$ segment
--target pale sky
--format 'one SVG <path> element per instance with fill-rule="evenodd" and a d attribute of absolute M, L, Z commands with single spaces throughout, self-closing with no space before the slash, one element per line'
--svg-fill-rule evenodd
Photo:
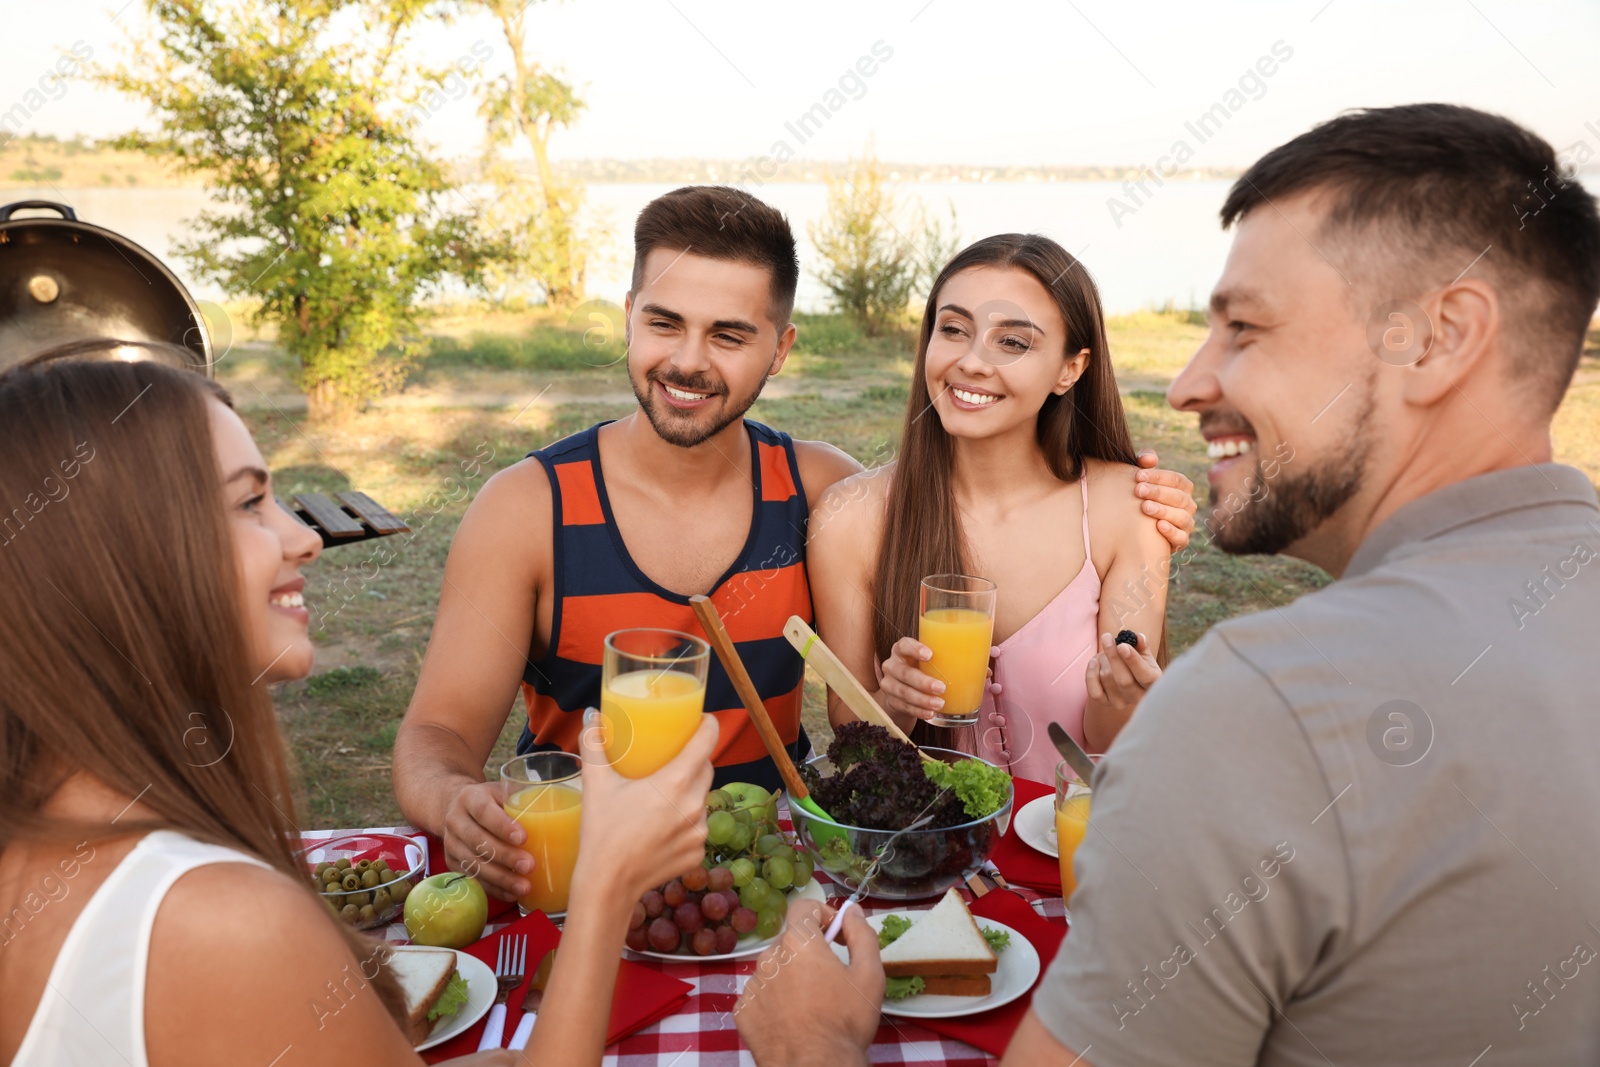
<path fill-rule="evenodd" d="M 575 128 L 556 136 L 557 157 L 749 157 L 770 154 L 781 140 L 801 159 L 834 160 L 858 153 L 871 136 L 884 160 L 984 164 L 1150 164 L 1182 138 L 1197 148 L 1191 166 L 1239 166 L 1342 108 L 1428 100 L 1459 102 L 1498 111 L 1532 127 L 1561 149 L 1585 139 L 1600 157 L 1600 5 L 1572 0 L 1284 0 L 1230 3 L 1104 0 L 828 0 L 782 5 L 736 0 L 536 0 L 528 20 L 534 55 L 578 83 L 589 105 Z M 110 62 L 143 12 L 143 0 L 59 0 L 27 5 L 7 0 L 0 43 L 0 116 L 24 106 L 27 130 L 102 137 L 146 120 L 140 105 L 80 82 L 30 95 L 61 50 L 77 45 Z M 509 54 L 493 23 L 480 15 L 429 31 L 422 47 L 435 63 L 491 52 L 484 69 L 501 71 Z M 450 155 L 473 151 L 481 129 L 471 97 L 443 103 L 424 133 Z M 1201 145 L 1184 125 L 1237 89 L 1246 81 L 1226 127 Z M 789 126 L 819 103 L 827 114 L 801 139 Z M 1269 77 L 1254 72 L 1265 56 Z"/>

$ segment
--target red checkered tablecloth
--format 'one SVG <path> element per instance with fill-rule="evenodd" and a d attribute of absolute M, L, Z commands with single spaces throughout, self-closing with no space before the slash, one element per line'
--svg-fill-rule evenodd
<path fill-rule="evenodd" d="M 668 963 L 640 958 L 645 963 L 694 986 L 682 1010 L 626 1038 L 606 1050 L 605 1067 L 744 1067 L 755 1064 L 736 1031 L 732 1008 L 757 964 L 756 957 L 729 963 Z M 906 1020 L 883 1016 L 868 1058 L 871 1063 L 988 1067 L 997 1060 L 964 1042 L 942 1036 Z M 1016 887 L 1012 888 L 1046 918 L 1062 919 L 1066 914 L 1063 900 Z M 310 830 L 301 835 L 306 842 L 359 832 L 420 835 L 415 828 L 402 826 L 351 830 Z M 849 889 L 831 882 L 820 869 L 816 875 L 830 899 L 849 896 Z M 398 921 L 374 933 L 396 943 L 407 941 L 404 925 Z M 873 906 L 870 900 L 865 910 L 869 915 L 908 906 Z M 935 900 L 910 904 L 911 909 L 931 906 Z M 491 923 L 486 933 L 499 929 L 505 922 Z M 787 812 L 780 820 L 789 829 Z"/>

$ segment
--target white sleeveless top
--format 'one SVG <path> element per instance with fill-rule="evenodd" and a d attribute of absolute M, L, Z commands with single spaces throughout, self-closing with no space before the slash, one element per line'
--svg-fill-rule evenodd
<path fill-rule="evenodd" d="M 137 844 L 96 891 L 72 925 L 51 970 L 43 995 L 11 1067 L 147 1067 L 144 1000 L 150 936 L 156 914 L 168 890 L 181 875 L 206 864 L 246 862 L 268 867 L 262 860 L 234 849 L 203 843 L 173 831 L 154 831 Z"/>

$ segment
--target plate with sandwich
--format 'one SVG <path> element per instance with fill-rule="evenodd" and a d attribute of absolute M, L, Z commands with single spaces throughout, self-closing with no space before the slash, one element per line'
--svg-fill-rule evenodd
<path fill-rule="evenodd" d="M 388 965 L 405 995 L 408 1034 L 417 1052 L 433 1047 L 464 1031 L 487 1013 L 497 995 L 497 984 L 492 968 L 476 958 L 454 949 L 408 945 L 394 947 Z"/>
<path fill-rule="evenodd" d="M 868 923 L 878 934 L 886 981 L 884 1014 L 909 1018 L 948 1018 L 974 1014 L 1007 1004 L 1026 993 L 1040 974 L 1041 964 L 1037 951 L 1020 932 L 992 920 L 975 921 L 960 894 L 952 887 L 934 908 L 919 912 L 892 912 L 868 917 Z M 847 959 L 844 943 L 834 943 L 835 952 Z"/>

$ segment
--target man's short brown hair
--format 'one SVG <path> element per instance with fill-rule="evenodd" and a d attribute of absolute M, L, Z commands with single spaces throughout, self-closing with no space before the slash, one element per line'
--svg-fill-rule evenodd
<path fill-rule="evenodd" d="M 747 263 L 767 270 L 771 276 L 771 315 L 780 332 L 788 325 L 794 306 L 799 270 L 795 239 L 786 218 L 779 211 L 744 192 L 728 186 L 684 186 L 652 200 L 639 214 L 634 231 L 635 257 L 630 288 L 636 293 L 641 287 L 645 260 L 651 251 L 662 248 L 718 259 Z"/>
<path fill-rule="evenodd" d="M 1356 303 L 1416 296 L 1471 271 L 1489 279 L 1500 296 L 1511 374 L 1553 412 L 1573 377 L 1600 293 L 1600 222 L 1594 198 L 1561 164 L 1549 143 L 1511 120 L 1467 107 L 1431 103 L 1347 112 L 1263 155 L 1232 187 L 1220 213 L 1225 228 L 1261 204 L 1311 190 L 1327 190 L 1332 197 L 1324 224 L 1312 240 L 1337 255 L 1358 292 Z"/>

